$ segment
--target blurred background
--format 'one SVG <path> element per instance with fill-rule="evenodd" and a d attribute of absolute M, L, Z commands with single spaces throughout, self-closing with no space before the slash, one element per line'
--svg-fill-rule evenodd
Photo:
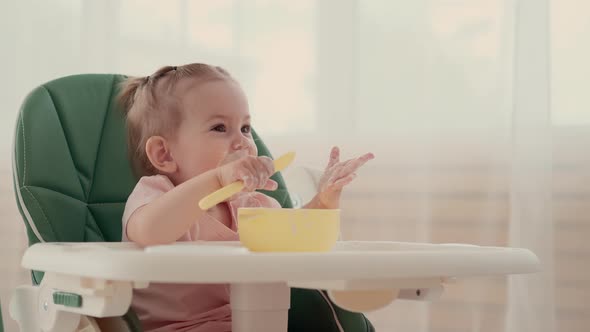
<path fill-rule="evenodd" d="M 376 153 L 343 196 L 343 237 L 348 240 L 377 240 L 467 243 L 531 248 L 543 262 L 543 273 L 525 276 L 469 279 L 450 285 L 439 301 L 431 303 L 400 301 L 369 316 L 378 331 L 489 332 L 587 331 L 590 324 L 590 159 L 590 83 L 590 2 L 583 0 L 297 0 L 236 0 L 192 1 L 188 0 L 16 1 L 1 0 L 0 7 L 0 146 L 0 297 L 7 332 L 17 328 L 8 317 L 9 294 L 16 285 L 30 282 L 28 272 L 17 268 L 27 243 L 23 225 L 16 208 L 11 175 L 11 152 L 16 114 L 25 95 L 41 83 L 67 75 L 83 73 L 116 73 L 147 76 L 163 65 L 205 62 L 226 67 L 241 83 L 249 98 L 254 127 L 276 155 L 291 149 L 298 152 L 297 164 L 321 168 L 327 164 L 330 146 L 339 145 L 345 158 L 369 151 Z"/>

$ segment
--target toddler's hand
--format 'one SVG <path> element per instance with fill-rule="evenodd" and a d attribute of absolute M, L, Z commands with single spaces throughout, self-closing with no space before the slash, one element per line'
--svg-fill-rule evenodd
<path fill-rule="evenodd" d="M 275 181 L 270 179 L 270 177 L 274 172 L 274 166 L 272 160 L 265 156 L 258 157 L 258 156 L 247 155 L 241 157 L 236 160 L 226 163 L 222 166 L 217 168 L 217 176 L 221 186 L 225 186 L 239 180 L 244 181 L 244 191 L 253 191 L 257 189 L 272 190 L 277 189 L 278 185 Z M 230 160 L 236 157 L 229 157 Z"/>
<path fill-rule="evenodd" d="M 341 192 L 344 186 L 350 183 L 356 176 L 355 171 L 368 161 L 374 158 L 373 153 L 367 153 L 359 157 L 340 162 L 340 152 L 338 147 L 333 147 L 330 154 L 330 159 L 324 173 L 320 179 L 319 184 L 319 190 L 318 197 L 320 202 L 324 208 L 338 208 L 340 199 Z"/>

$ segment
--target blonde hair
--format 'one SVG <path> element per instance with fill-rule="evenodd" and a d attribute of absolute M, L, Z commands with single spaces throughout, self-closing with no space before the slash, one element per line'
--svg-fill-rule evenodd
<path fill-rule="evenodd" d="M 165 136 L 174 132 L 179 126 L 183 116 L 179 96 L 175 94 L 178 82 L 184 79 L 191 78 L 201 82 L 216 80 L 234 80 L 228 72 L 220 67 L 199 63 L 194 63 L 181 66 L 166 66 L 159 69 L 152 75 L 145 77 L 130 77 L 123 82 L 118 98 L 120 103 L 123 108 L 126 120 L 128 152 L 134 173 L 138 176 L 154 175 L 158 172 L 148 159 L 145 149 L 146 142 L 151 136 L 160 135 Z"/>

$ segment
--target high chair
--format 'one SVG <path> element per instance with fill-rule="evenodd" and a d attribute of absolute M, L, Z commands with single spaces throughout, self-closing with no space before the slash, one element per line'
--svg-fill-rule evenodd
<path fill-rule="evenodd" d="M 39 86 L 28 95 L 22 106 L 18 116 L 13 159 L 14 182 L 18 208 L 25 223 L 30 245 L 67 242 L 119 242 L 121 238 L 121 218 L 125 203 L 137 180 L 133 175 L 127 158 L 126 135 L 122 113 L 116 102 L 119 85 L 126 77 L 121 75 L 90 74 L 64 77 Z M 335 331 L 336 327 L 331 306 L 318 291 L 293 288 L 290 295 L 289 331 L 309 331 L 315 329 L 325 331 Z M 372 330 L 372 326 L 362 314 L 346 312 L 336 308 L 336 314 L 347 330 L 363 332 Z M 72 308 L 70 301 L 77 302 L 76 292 L 60 292 L 61 288 L 49 283 L 53 295 L 49 296 L 47 306 L 58 310 Z M 122 328 L 132 331 L 141 331 L 137 318 L 128 306 L 117 312 L 103 312 L 103 316 L 122 315 Z M 293 207 L 281 174 L 275 174 L 272 178 L 280 184 L 277 190 L 265 193 L 275 198 L 286 208 Z M 90 278 L 75 279 L 87 294 L 109 288 L 109 282 Z M 16 316 L 22 313 L 21 309 L 29 287 L 25 287 L 16 291 L 11 311 Z M 42 270 L 32 267 L 32 282 L 42 289 L 47 281 Z M 260 155 L 271 156 L 263 141 L 253 132 Z M 63 289 L 71 289 L 74 280 L 65 279 Z M 44 320 L 45 308 L 41 308 L 39 319 Z M 21 319 L 32 321 L 34 317 L 28 316 Z M 79 272 L 85 268 L 81 267 L 72 267 Z M 82 308 L 89 302 L 83 301 Z"/>
<path fill-rule="evenodd" d="M 15 290 L 10 306 L 10 316 L 17 320 L 22 331 L 141 331 L 138 319 L 130 308 L 133 289 L 146 287 L 151 282 L 206 283 L 231 283 L 233 332 L 274 331 L 305 331 L 339 331 L 339 324 L 347 332 L 367 332 L 375 330 L 356 304 L 366 302 L 370 305 L 377 301 L 388 302 L 396 298 L 429 300 L 441 295 L 443 284 L 459 277 L 536 272 L 539 268 L 538 258 L 527 249 L 386 242 L 339 242 L 333 252 L 317 254 L 271 253 L 258 254 L 249 252 L 234 242 L 200 244 L 182 243 L 141 249 L 131 243 L 121 243 L 121 217 L 126 200 L 137 180 L 132 174 L 126 155 L 124 120 L 115 100 L 119 83 L 126 77 L 119 75 L 94 74 L 72 76 L 54 80 L 35 89 L 26 99 L 18 115 L 13 163 L 14 181 L 18 207 L 26 226 L 30 247 L 23 257 L 22 266 L 32 270 L 33 286 L 21 286 Z M 273 179 L 279 183 L 279 190 L 265 193 L 277 199 L 285 209 L 293 206 L 281 174 L 274 174 Z M 253 132 L 260 155 L 271 155 L 261 139 Z M 192 259 L 194 265 L 177 264 Z"/>

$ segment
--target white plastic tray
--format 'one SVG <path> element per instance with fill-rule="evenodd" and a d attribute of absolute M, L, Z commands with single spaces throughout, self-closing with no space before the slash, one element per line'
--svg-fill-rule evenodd
<path fill-rule="evenodd" d="M 125 314 L 132 301 L 132 288 L 145 287 L 150 282 L 185 283 L 231 283 L 232 330 L 236 332 L 286 332 L 290 297 L 289 287 L 325 289 L 334 302 L 344 307 L 359 304 L 358 292 L 375 290 L 383 294 L 397 290 L 399 299 L 432 300 L 441 295 L 444 283 L 451 278 L 531 273 L 539 270 L 539 260 L 531 251 L 522 249 L 450 244 L 429 244 L 390 242 L 339 242 L 332 251 L 324 253 L 253 253 L 242 247 L 239 242 L 183 242 L 170 245 L 141 248 L 131 243 L 41 243 L 31 246 L 23 255 L 22 265 L 27 268 L 47 272 L 40 286 L 18 286 L 10 306 L 11 317 L 17 320 L 23 331 L 31 330 L 52 332 L 74 331 L 83 314 L 98 318 Z M 84 305 L 80 307 L 69 307 L 52 303 L 53 292 L 81 294 Z M 350 291 L 357 296 L 350 302 L 338 302 L 330 295 L 339 290 Z"/>
<path fill-rule="evenodd" d="M 24 267 L 37 270 L 112 280 L 191 283 L 307 282 L 311 281 L 434 278 L 484 276 L 529 273 L 539 271 L 540 263 L 537 257 L 527 249 L 497 247 L 484 247 L 456 244 L 428 244 L 393 242 L 338 242 L 333 251 L 324 253 L 253 253 L 242 247 L 239 242 L 187 242 L 142 249 L 131 243 L 37 243 L 26 251 L 22 261 Z"/>

